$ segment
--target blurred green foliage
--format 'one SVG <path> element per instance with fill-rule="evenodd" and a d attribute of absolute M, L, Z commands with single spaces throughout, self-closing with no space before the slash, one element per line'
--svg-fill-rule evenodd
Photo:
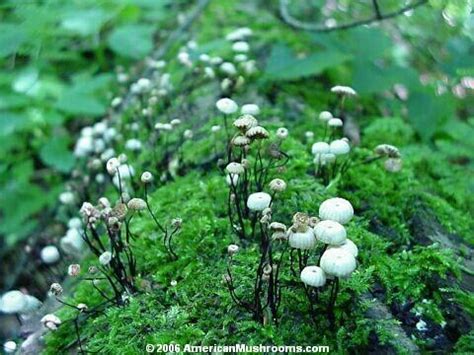
<path fill-rule="evenodd" d="M 25 237 L 47 218 L 47 211 L 53 209 L 64 178 L 74 168 L 75 160 L 72 150 L 75 142 L 70 132 L 78 130 L 82 125 L 106 114 L 115 82 L 114 72 L 117 65 L 126 65 L 151 53 L 156 32 L 164 24 L 175 19 L 165 16 L 171 10 L 182 6 L 183 1 L 149 0 L 22 1 L 6 0 L 0 4 L 0 135 L 0 211 L 0 247 L 10 246 Z"/>

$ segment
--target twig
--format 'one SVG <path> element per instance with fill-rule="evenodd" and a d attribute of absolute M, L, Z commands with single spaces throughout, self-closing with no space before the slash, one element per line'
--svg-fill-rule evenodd
<path fill-rule="evenodd" d="M 295 18 L 290 14 L 288 9 L 290 0 L 279 0 L 279 11 L 281 19 L 287 24 L 295 28 L 307 31 L 324 32 L 330 32 L 338 30 L 344 30 L 392 18 L 396 17 L 427 3 L 428 3 L 428 0 L 420 0 L 406 6 L 398 10 L 384 14 L 381 13 L 376 0 L 373 0 L 375 16 L 362 20 L 355 21 L 332 27 L 328 27 L 324 25 L 320 24 L 301 21 Z"/>

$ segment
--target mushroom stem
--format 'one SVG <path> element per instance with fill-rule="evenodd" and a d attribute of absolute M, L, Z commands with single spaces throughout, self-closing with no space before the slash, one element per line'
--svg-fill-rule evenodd
<path fill-rule="evenodd" d="M 334 309 L 337 296 L 339 289 L 339 278 L 335 276 L 335 280 L 332 286 L 331 290 L 330 301 L 328 309 L 328 318 L 330 323 L 330 327 L 333 328 L 335 327 L 335 320 Z"/>

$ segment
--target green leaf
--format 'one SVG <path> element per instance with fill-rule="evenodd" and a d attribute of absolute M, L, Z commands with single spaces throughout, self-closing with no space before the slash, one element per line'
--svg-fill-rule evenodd
<path fill-rule="evenodd" d="M 5 112 L 0 112 L 0 137 L 9 135 L 16 131 L 21 129 L 26 126 L 28 120 L 26 116 L 14 113 L 3 111 Z"/>
<path fill-rule="evenodd" d="M 403 84 L 409 87 L 417 84 L 417 72 L 411 68 L 406 68 L 398 66 L 390 66 L 384 67 L 362 60 L 356 60 L 354 64 L 354 70 L 352 86 L 361 94 L 379 93 L 390 88 L 395 84 Z"/>
<path fill-rule="evenodd" d="M 152 51 L 153 47 L 153 27 L 145 25 L 125 25 L 115 29 L 108 38 L 108 46 L 115 52 L 123 56 L 135 59 L 142 59 Z"/>
<path fill-rule="evenodd" d="M 108 17 L 104 11 L 100 9 L 91 9 L 87 10 L 82 10 L 76 11 L 72 13 L 67 14 L 63 19 L 61 23 L 62 27 L 67 30 L 78 34 L 84 36 L 92 35 L 98 33 L 103 25 L 106 21 Z"/>
<path fill-rule="evenodd" d="M 440 96 L 436 96 L 432 93 L 427 91 L 416 91 L 410 94 L 409 99 L 407 103 L 409 115 L 409 120 L 420 137 L 425 141 L 431 139 L 441 125 L 454 117 L 455 109 L 455 103 L 452 97 L 446 95 Z"/>
<path fill-rule="evenodd" d="M 276 44 L 272 49 L 265 71 L 265 76 L 267 79 L 278 80 L 293 80 L 318 74 L 329 68 L 334 67 L 346 61 L 350 57 L 340 52 L 329 50 L 311 54 L 304 58 L 298 58 L 285 44 Z"/>
<path fill-rule="evenodd" d="M 75 159 L 73 155 L 68 148 L 68 143 L 67 139 L 63 138 L 57 138 L 50 140 L 41 148 L 40 152 L 40 156 L 44 163 L 52 167 L 61 172 L 69 172 L 74 165 Z"/>
<path fill-rule="evenodd" d="M 68 90 L 62 94 L 56 102 L 55 107 L 64 112 L 69 114 L 76 115 L 81 115 L 98 116 L 103 115 L 106 111 L 106 107 L 104 104 L 91 94 L 86 94 L 81 92 L 77 92 L 73 90 Z"/>
<path fill-rule="evenodd" d="M 20 25 L 19 25 L 5 23 L 0 25 L 0 58 L 5 57 L 12 54 L 16 52 L 21 45 L 26 41 L 27 37 L 25 32 Z"/>
<path fill-rule="evenodd" d="M 318 44 L 329 50 L 333 50 L 352 54 L 355 59 L 367 61 L 382 57 L 387 51 L 393 47 L 391 40 L 381 29 L 375 28 L 367 28 L 362 27 L 342 32 L 326 33 L 316 33 L 311 35 L 312 40 Z"/>

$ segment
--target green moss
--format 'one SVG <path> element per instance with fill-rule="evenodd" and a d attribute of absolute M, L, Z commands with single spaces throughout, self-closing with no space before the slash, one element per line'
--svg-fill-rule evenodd
<path fill-rule="evenodd" d="M 401 147 L 413 142 L 414 138 L 414 131 L 409 124 L 402 119 L 397 117 L 388 117 L 384 118 L 371 118 L 369 124 L 363 131 L 363 137 L 364 145 L 373 148 L 380 144 L 389 144 Z"/>

